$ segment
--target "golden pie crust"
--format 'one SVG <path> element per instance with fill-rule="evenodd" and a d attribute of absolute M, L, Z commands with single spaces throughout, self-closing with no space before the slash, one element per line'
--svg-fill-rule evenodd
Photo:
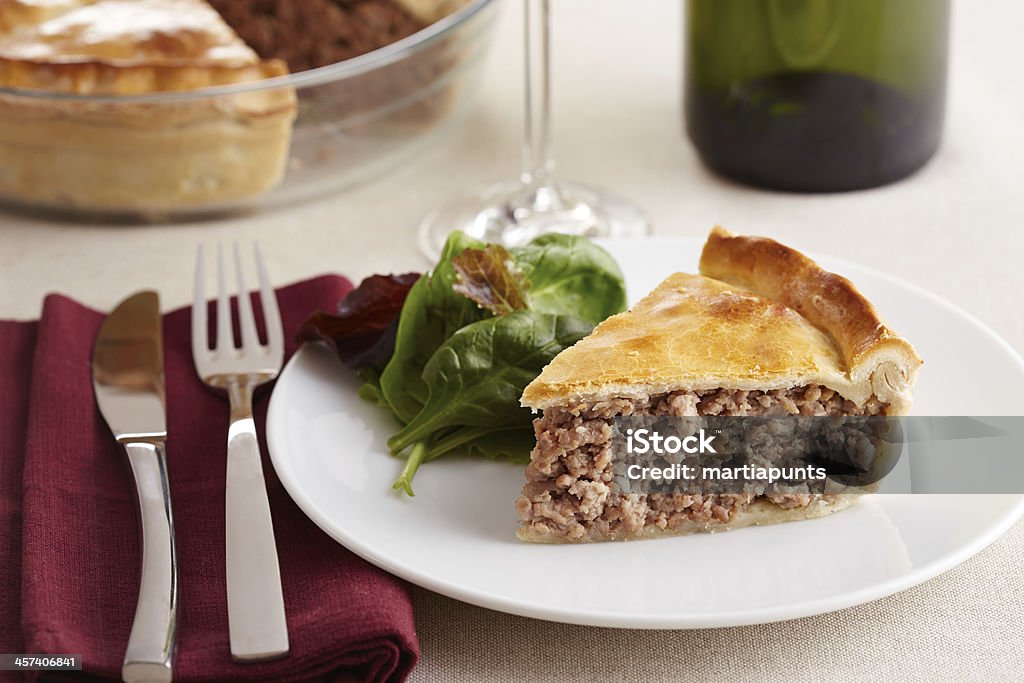
<path fill-rule="evenodd" d="M 0 154 L 6 162 L 0 172 L 0 196 L 16 201 L 72 208 L 153 212 L 216 207 L 260 194 L 277 185 L 284 172 L 296 108 L 295 92 L 287 86 L 219 96 L 180 96 L 161 101 L 137 100 L 118 101 L 118 97 L 170 93 L 263 80 L 288 73 L 280 60 L 261 60 L 203 0 L 0 0 L 0 88 L 15 89 L 0 93 Z"/>
<path fill-rule="evenodd" d="M 799 252 L 767 238 L 735 236 L 717 226 L 707 241 L 700 262 L 701 275 L 678 273 L 669 277 L 628 312 L 614 316 L 597 326 L 592 334 L 557 356 L 523 392 L 522 405 L 535 409 L 617 397 L 631 398 L 682 390 L 699 391 L 718 388 L 763 391 L 821 384 L 861 406 L 873 398 L 888 406 L 886 415 L 903 415 L 911 408 L 913 387 L 922 362 L 912 345 L 885 325 L 875 309 L 846 278 L 828 272 Z"/>

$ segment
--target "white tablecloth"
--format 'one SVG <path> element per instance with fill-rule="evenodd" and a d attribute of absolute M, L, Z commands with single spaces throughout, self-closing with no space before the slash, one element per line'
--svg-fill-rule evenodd
<path fill-rule="evenodd" d="M 704 235 L 715 222 L 739 232 L 765 233 L 816 252 L 836 255 L 893 273 L 933 291 L 977 315 L 1019 350 L 1024 349 L 1024 92 L 1019 47 L 1024 5 L 1008 0 L 955 4 L 950 105 L 945 143 L 936 159 L 914 178 L 876 191 L 824 196 L 798 196 L 750 190 L 713 177 L 701 167 L 681 131 L 680 103 L 682 13 L 680 0 L 558 0 L 554 3 L 556 144 L 562 176 L 611 186 L 649 209 L 659 234 Z M 1024 672 L 1024 601 L 1019 583 L 1024 565 L 1024 526 L 1019 525 L 991 547 L 953 572 L 905 593 L 843 612 L 776 625 L 696 632 L 632 632 L 558 625 L 498 614 L 417 590 L 416 601 L 424 658 L 415 681 L 755 679 L 848 680 L 855 678 L 1019 678 Z M 0 317 L 35 318 L 46 291 L 62 291 L 103 309 L 134 289 L 157 286 L 167 308 L 189 301 L 195 244 L 254 238 L 262 244 L 276 282 L 284 283 L 331 270 L 358 278 L 373 272 L 423 268 L 412 237 L 420 216 L 438 202 L 486 180 L 512 179 L 518 171 L 521 91 L 521 4 L 506 2 L 476 110 L 451 137 L 382 180 L 302 207 L 219 222 L 134 228 L 61 224 L 0 214 Z"/>

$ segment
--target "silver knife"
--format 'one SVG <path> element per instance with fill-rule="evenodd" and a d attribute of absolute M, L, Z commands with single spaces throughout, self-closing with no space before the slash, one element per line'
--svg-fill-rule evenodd
<path fill-rule="evenodd" d="M 104 321 L 95 341 L 92 362 L 93 386 L 99 409 L 117 441 L 125 448 L 136 486 L 142 541 L 142 564 L 138 601 L 122 668 L 122 677 L 127 682 L 166 682 L 172 680 L 172 660 L 175 642 L 177 595 L 177 571 L 172 516 L 165 455 L 166 428 L 162 333 L 158 294 L 146 291 L 134 295 L 122 302 Z"/>

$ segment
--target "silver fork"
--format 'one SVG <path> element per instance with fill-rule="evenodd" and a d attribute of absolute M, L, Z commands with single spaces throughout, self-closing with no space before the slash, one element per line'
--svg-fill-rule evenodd
<path fill-rule="evenodd" d="M 281 317 L 258 246 L 254 244 L 267 344 L 260 344 L 249 292 L 245 282 L 240 251 L 236 242 L 234 248 L 240 335 L 237 347 L 233 338 L 231 313 L 226 286 L 223 251 L 218 246 L 216 337 L 212 350 L 208 337 L 203 246 L 198 249 L 192 321 L 192 351 L 197 374 L 207 386 L 226 392 L 230 402 L 230 424 L 228 432 L 226 490 L 226 574 L 230 642 L 232 657 L 239 662 L 263 661 L 288 655 L 289 646 L 278 559 L 271 516 L 252 411 L 252 395 L 255 388 L 276 377 L 282 364 L 284 345 Z"/>

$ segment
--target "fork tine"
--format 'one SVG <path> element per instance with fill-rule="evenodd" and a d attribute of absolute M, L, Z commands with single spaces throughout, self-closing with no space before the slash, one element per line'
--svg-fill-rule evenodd
<path fill-rule="evenodd" d="M 239 319 L 242 342 L 240 346 L 244 349 L 252 349 L 260 346 L 251 300 L 251 296 L 246 284 L 239 247 L 236 240 L 233 246 L 237 283 Z"/>
<path fill-rule="evenodd" d="M 193 356 L 199 357 L 200 352 L 206 354 L 209 350 L 209 345 L 207 323 L 207 303 L 205 291 L 205 278 L 204 253 L 203 246 L 200 244 L 197 250 L 196 260 L 193 304 L 191 314 L 192 342 Z"/>
<path fill-rule="evenodd" d="M 218 289 L 217 312 L 217 334 L 214 352 L 234 348 L 234 342 L 231 322 L 232 318 L 225 282 L 225 269 L 222 245 L 218 244 L 217 254 L 218 258 L 218 270 L 217 275 Z"/>
<path fill-rule="evenodd" d="M 282 353 L 284 348 L 282 322 L 275 293 L 272 287 L 258 243 L 254 242 L 253 246 L 255 258 L 257 263 L 260 288 L 260 296 L 267 333 L 268 346 L 271 353 Z"/>

